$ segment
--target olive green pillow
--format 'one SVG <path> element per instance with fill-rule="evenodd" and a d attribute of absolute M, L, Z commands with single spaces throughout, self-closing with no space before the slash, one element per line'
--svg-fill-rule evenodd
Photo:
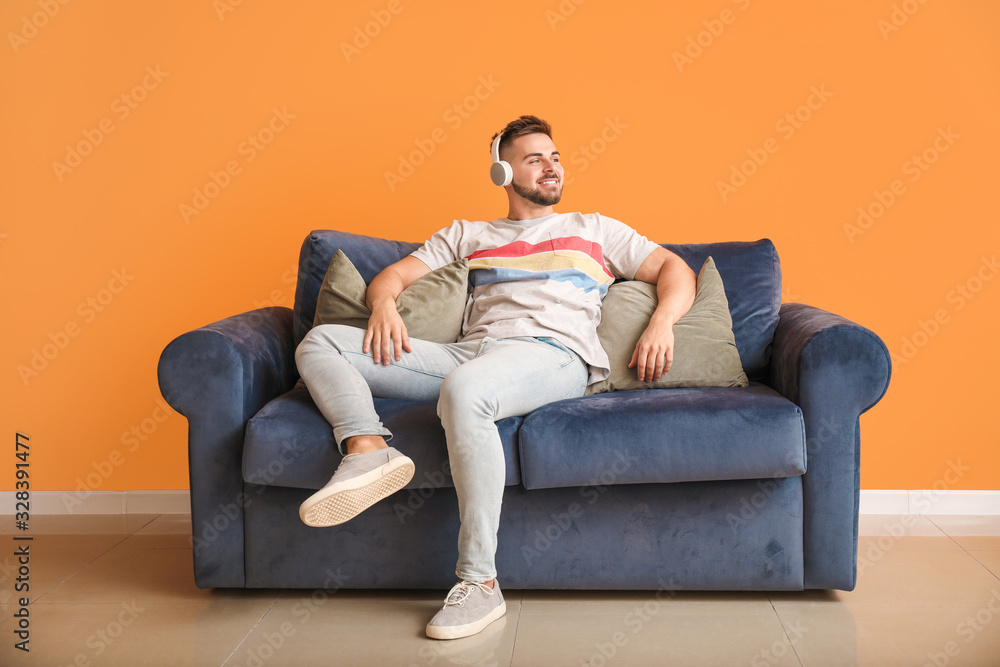
<path fill-rule="evenodd" d="M 468 260 L 462 259 L 425 274 L 404 290 L 396 300 L 397 309 L 404 322 L 409 337 L 433 342 L 450 343 L 457 341 L 460 335 L 467 298 Z M 367 287 L 361 275 L 343 252 L 338 250 L 330 264 L 319 293 L 313 326 L 324 324 L 342 324 L 367 329 L 370 312 L 365 301 Z"/>
<path fill-rule="evenodd" d="M 656 286 L 640 281 L 626 281 L 612 285 L 603 302 L 601 322 L 597 330 L 601 343 L 610 358 L 610 377 L 587 388 L 587 395 L 620 390 L 683 387 L 743 387 L 748 385 L 748 379 L 743 369 L 732 329 L 732 321 L 722 279 L 712 258 L 708 256 L 699 272 L 695 299 L 691 308 L 674 326 L 674 358 L 670 371 L 654 382 L 639 382 L 636 369 L 627 368 L 633 352 L 657 305 Z"/>

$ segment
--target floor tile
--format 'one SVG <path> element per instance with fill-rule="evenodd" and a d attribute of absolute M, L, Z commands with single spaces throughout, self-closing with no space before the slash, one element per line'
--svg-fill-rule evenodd
<path fill-rule="evenodd" d="M 6 638 L 0 645 L 0 665 L 63 665 L 80 664 L 105 665 L 221 665 L 243 640 L 275 599 L 238 595 L 211 595 L 199 601 L 170 604 L 140 604 L 132 602 L 31 605 L 30 610 L 30 655 L 15 649 L 8 639 L 13 631 L 13 617 L 0 624 L 0 634 Z"/>
<path fill-rule="evenodd" d="M 801 593 L 771 593 L 771 601 L 806 601 L 818 599 L 830 599 L 842 602 L 852 607 L 859 605 L 892 606 L 932 606 L 979 607 L 987 602 L 994 588 L 1000 590 L 997 580 L 983 565 L 965 551 L 890 551 L 880 553 L 878 560 L 863 563 L 859 560 L 857 585 L 854 591 L 812 591 Z"/>
<path fill-rule="evenodd" d="M 153 520 L 148 522 L 134 532 L 135 535 L 157 535 L 174 534 L 191 536 L 192 532 L 192 524 L 190 515 L 159 515 Z"/>
<path fill-rule="evenodd" d="M 867 514 L 859 516 L 858 526 L 859 536 L 879 536 L 886 535 L 896 537 L 904 536 L 937 537 L 943 537 L 947 535 L 927 517 L 922 515 L 901 515 Z"/>
<path fill-rule="evenodd" d="M 906 536 L 896 537 L 888 535 L 880 536 L 858 536 L 858 554 L 859 560 L 864 559 L 871 561 L 876 560 L 881 552 L 890 550 L 901 551 L 944 550 L 962 550 L 962 546 L 953 538 L 943 535 L 939 537 L 921 536 Z"/>
<path fill-rule="evenodd" d="M 136 533 L 126 537 L 118 546 L 122 548 L 159 548 L 184 549 L 190 552 L 193 548 L 193 544 L 190 533 L 186 535 L 178 534 L 150 534 Z"/>
<path fill-rule="evenodd" d="M 658 601 L 654 596 L 641 603 L 637 602 L 624 614 L 616 607 L 611 613 L 594 608 L 582 611 L 571 603 L 531 605 L 525 601 L 522 606 L 512 664 L 520 666 L 549 665 L 613 665 L 617 666 L 691 664 L 706 665 L 735 665 L 740 664 L 799 665 L 794 649 L 770 603 L 755 601 L 745 602 L 682 604 L 670 600 Z"/>
<path fill-rule="evenodd" d="M 862 516 L 859 529 L 859 582 L 855 591 L 756 592 L 504 590 L 509 613 L 480 635 L 447 643 L 426 639 L 423 627 L 444 602 L 445 590 L 200 590 L 194 585 L 189 515 L 82 515 L 33 518 L 30 546 L 32 655 L 29 661 L 9 643 L 0 644 L 0 665 L 73 663 L 147 665 L 307 665 L 336 663 L 347 665 L 623 665 L 693 664 L 702 665 L 997 665 L 1000 646 L 1000 517 Z M 12 638 L 16 563 L 12 549 L 0 550 L 0 634 Z M 0 540 L 13 544 L 10 530 Z"/>
<path fill-rule="evenodd" d="M 721 591 L 641 591 L 627 590 L 623 591 L 607 590 L 524 590 L 522 602 L 524 606 L 543 611 L 546 605 L 556 605 L 561 613 L 578 614 L 586 614 L 597 608 L 606 613 L 614 613 L 625 614 L 650 600 L 679 604 L 768 602 L 767 592 Z"/>
<path fill-rule="evenodd" d="M 995 576 L 1000 580 L 1000 551 L 969 551 L 970 555 L 974 558 L 990 571 Z"/>
<path fill-rule="evenodd" d="M 250 664 L 256 659 L 264 663 L 287 665 L 309 665 L 334 664 L 346 666 L 393 665 L 510 665 L 520 605 L 517 596 L 506 596 L 507 614 L 478 635 L 453 641 L 436 641 L 426 637 L 425 626 L 442 606 L 445 592 L 415 591 L 339 591 L 326 595 L 321 590 L 285 592 L 226 663 L 227 667 Z"/>
<path fill-rule="evenodd" d="M 1000 613 L 995 614 L 986 607 L 922 607 L 848 606 L 838 602 L 814 603 L 775 602 L 775 609 L 791 635 L 800 637 L 794 648 L 805 667 L 856 665 L 879 667 L 934 665 L 996 665 L 1000 649 Z M 983 624 L 976 620 L 978 614 L 987 623 Z"/>
<path fill-rule="evenodd" d="M 0 520 L 0 535 L 21 534 L 44 535 L 60 534 L 64 535 L 96 533 L 101 534 L 130 534 L 162 515 L 154 514 L 70 514 L 66 515 L 32 515 L 27 533 L 17 531 L 14 522 L 9 520 Z M 0 518 L 5 519 L 11 516 L 3 514 Z"/>
<path fill-rule="evenodd" d="M 159 602 L 175 602 L 199 600 L 211 596 L 212 590 L 199 589 L 195 586 L 192 552 L 186 549 L 129 548 L 119 546 L 107 552 L 41 597 L 38 603 L 71 603 L 94 602 L 117 603 L 134 599 L 143 605 Z"/>
<path fill-rule="evenodd" d="M 16 597 L 26 597 L 32 601 L 36 600 L 96 560 L 106 552 L 106 548 L 84 548 L 58 547 L 43 544 L 39 541 L 33 541 L 29 549 L 28 576 L 25 582 L 20 573 L 21 564 L 18 557 L 9 549 L 0 562 L 0 602 L 9 602 Z M 28 585 L 28 591 L 17 591 L 15 585 Z"/>
<path fill-rule="evenodd" d="M 951 539 L 955 541 L 960 547 L 968 551 L 1000 551 L 1000 536 L 953 536 Z"/>
<path fill-rule="evenodd" d="M 1000 516 L 959 516 L 936 515 L 928 517 L 937 527 L 950 536 L 957 537 L 977 536 L 1000 537 Z"/>

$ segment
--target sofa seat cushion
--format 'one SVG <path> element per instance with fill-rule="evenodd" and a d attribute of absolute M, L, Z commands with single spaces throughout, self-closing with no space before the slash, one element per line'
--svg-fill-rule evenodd
<path fill-rule="evenodd" d="M 331 427 L 315 405 L 306 388 L 291 391 L 269 402 L 247 424 L 243 457 L 243 478 L 248 483 L 310 489 L 321 489 L 329 480 L 342 459 L 335 445 Z M 405 488 L 420 489 L 454 486 L 450 474 L 445 436 L 433 401 L 407 401 L 375 398 L 375 409 L 393 435 L 391 445 L 414 460 L 416 471 L 413 478 Z M 520 483 L 517 432 L 523 418 L 512 417 L 497 422 L 506 461 L 506 486 Z"/>
<path fill-rule="evenodd" d="M 806 465 L 804 424 L 799 407 L 765 385 L 754 382 L 745 388 L 668 388 L 609 393 L 562 401 L 544 406 L 525 417 L 518 436 L 523 485 L 529 489 L 618 484 L 654 483 L 789 477 L 804 474 Z"/>

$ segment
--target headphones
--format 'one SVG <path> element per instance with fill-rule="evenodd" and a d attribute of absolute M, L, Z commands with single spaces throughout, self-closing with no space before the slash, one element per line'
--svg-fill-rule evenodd
<path fill-rule="evenodd" d="M 507 186 L 512 182 L 513 174 L 512 166 L 506 161 L 500 160 L 499 155 L 499 147 L 503 133 L 501 132 L 494 141 L 491 148 L 492 162 L 490 169 L 490 177 L 494 185 L 501 186 Z"/>

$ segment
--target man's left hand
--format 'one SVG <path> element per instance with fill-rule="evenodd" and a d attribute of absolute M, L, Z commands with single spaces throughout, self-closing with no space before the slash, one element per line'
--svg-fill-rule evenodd
<path fill-rule="evenodd" d="M 632 355 L 628 368 L 636 368 L 639 381 L 658 381 L 662 375 L 668 372 L 673 362 L 674 340 L 672 325 L 659 322 L 654 317 L 641 336 Z"/>

